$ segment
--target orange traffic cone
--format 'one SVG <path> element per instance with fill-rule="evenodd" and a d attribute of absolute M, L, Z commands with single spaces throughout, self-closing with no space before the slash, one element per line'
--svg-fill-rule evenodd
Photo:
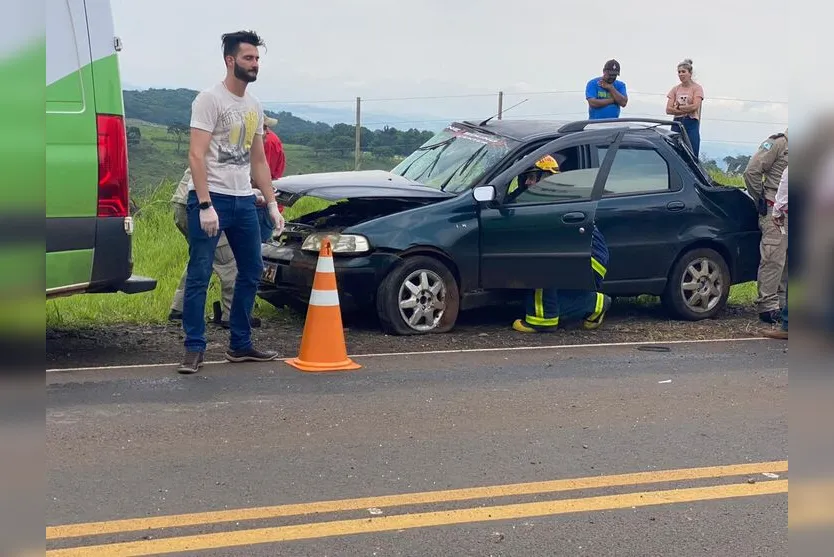
<path fill-rule="evenodd" d="M 299 356 L 288 360 L 288 364 L 303 371 L 333 371 L 358 369 L 362 367 L 352 361 L 347 355 L 339 302 L 331 243 L 326 237 L 322 241 L 304 327 Z"/>

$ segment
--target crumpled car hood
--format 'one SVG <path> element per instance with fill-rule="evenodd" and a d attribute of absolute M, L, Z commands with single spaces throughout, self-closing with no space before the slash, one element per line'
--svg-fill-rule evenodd
<path fill-rule="evenodd" d="M 279 202 L 290 206 L 303 196 L 311 196 L 332 201 L 344 199 L 445 199 L 454 197 L 454 194 L 441 191 L 384 170 L 369 170 L 365 171 L 354 171 L 319 173 L 285 176 L 272 182 Z"/>

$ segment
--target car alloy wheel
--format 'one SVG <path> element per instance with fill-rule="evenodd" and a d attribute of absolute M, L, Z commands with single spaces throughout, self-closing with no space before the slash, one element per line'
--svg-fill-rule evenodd
<path fill-rule="evenodd" d="M 454 328 L 460 308 L 460 297 L 456 278 L 448 263 L 436 257 L 422 254 L 405 254 L 390 270 L 377 288 L 377 293 L 375 301 L 376 311 L 382 329 L 386 334 L 403 335 L 436 334 L 449 332 Z"/>
<path fill-rule="evenodd" d="M 435 272 L 425 269 L 417 269 L 408 275 L 399 287 L 398 303 L 400 315 L 405 323 L 412 329 L 421 332 L 429 331 L 437 327 L 445 313 L 446 307 L 447 288 L 442 278 Z"/>
<path fill-rule="evenodd" d="M 701 257 L 691 261 L 684 271 L 681 278 L 680 289 L 683 300 L 688 309 L 695 313 L 705 313 L 711 311 L 720 303 L 725 285 L 723 284 L 722 273 L 717 263 L 706 257 Z"/>

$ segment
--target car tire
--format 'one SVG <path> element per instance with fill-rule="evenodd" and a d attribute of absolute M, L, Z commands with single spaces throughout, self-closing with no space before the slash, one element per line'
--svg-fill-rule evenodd
<path fill-rule="evenodd" d="M 661 298 L 662 303 L 667 310 L 675 316 L 685 320 L 694 321 L 713 318 L 725 308 L 728 300 L 731 283 L 729 268 L 723 256 L 713 249 L 705 248 L 698 248 L 687 252 L 679 258 L 670 273 L 665 290 Z"/>
<path fill-rule="evenodd" d="M 460 302 L 458 285 L 452 273 L 442 262 L 434 258 L 425 256 L 406 257 L 382 281 L 377 291 L 376 307 L 381 327 L 385 333 L 399 335 L 411 335 L 449 332 L 454 327 L 459 311 Z"/>

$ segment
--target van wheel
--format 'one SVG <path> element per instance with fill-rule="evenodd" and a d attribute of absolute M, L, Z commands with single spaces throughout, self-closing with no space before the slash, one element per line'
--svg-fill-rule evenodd
<path fill-rule="evenodd" d="M 425 256 L 413 256 L 405 259 L 387 275 L 378 288 L 376 300 L 377 312 L 383 331 L 390 334 L 407 335 L 448 332 L 454 327 L 459 311 L 459 291 L 455 278 L 446 266 L 436 259 Z"/>
<path fill-rule="evenodd" d="M 731 279 L 728 266 L 723 257 L 713 249 L 699 248 L 684 254 L 677 262 L 670 273 L 665 291 L 661 298 L 664 307 L 675 316 L 686 320 L 695 321 L 712 318 L 725 308 L 728 299 Z"/>

